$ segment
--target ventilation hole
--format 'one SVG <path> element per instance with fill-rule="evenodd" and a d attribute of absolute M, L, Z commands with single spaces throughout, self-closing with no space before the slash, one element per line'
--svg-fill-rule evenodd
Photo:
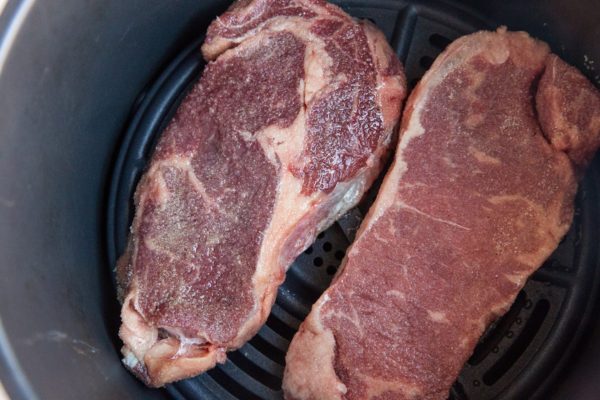
<path fill-rule="evenodd" d="M 319 267 L 323 265 L 323 259 L 320 257 L 315 257 L 313 261 L 314 266 Z"/>
<path fill-rule="evenodd" d="M 334 275 L 336 273 L 337 269 L 335 266 L 331 265 L 330 264 L 327 268 L 327 274 L 330 275 Z"/>
<path fill-rule="evenodd" d="M 426 56 L 421 57 L 421 58 L 419 63 L 422 68 L 426 70 L 428 70 L 431 66 L 434 60 L 432 57 Z"/>
<path fill-rule="evenodd" d="M 344 257 L 345 256 L 345 252 L 341 250 L 337 250 L 339 251 L 336 251 L 334 256 L 335 256 L 336 259 L 341 261 Z"/>
<path fill-rule="evenodd" d="M 437 34 L 432 34 L 429 38 L 429 42 L 438 49 L 443 50 L 452 42 L 452 40 L 442 35 L 435 33 Z"/>
<path fill-rule="evenodd" d="M 283 366 L 285 365 L 285 353 L 280 350 L 257 334 L 248 342 L 253 346 L 260 352 L 272 360 L 279 364 Z"/>
<path fill-rule="evenodd" d="M 233 352 L 228 354 L 228 358 L 240 369 L 250 376 L 263 384 L 268 387 L 274 390 L 279 390 L 281 387 L 281 381 L 270 373 L 262 369 L 238 352 Z"/>
<path fill-rule="evenodd" d="M 317 239 L 321 239 L 324 238 L 325 234 L 325 231 L 322 232 L 317 235 Z"/>
<path fill-rule="evenodd" d="M 505 354 L 501 357 L 499 361 L 490 368 L 483 376 L 483 382 L 487 385 L 492 385 L 498 381 L 515 363 L 521 355 L 525 352 L 539 330 L 550 309 L 550 304 L 548 300 L 542 299 L 536 305 L 524 327 L 522 333 L 518 336 Z"/>
<path fill-rule="evenodd" d="M 468 362 L 471 365 L 476 365 L 482 362 L 494 348 L 496 348 L 499 343 L 503 338 L 513 322 L 517 320 L 519 314 L 527 301 L 524 292 L 520 292 L 508 312 L 492 326 L 480 341 L 477 346 Z"/>
<path fill-rule="evenodd" d="M 313 247 L 311 246 L 307 248 L 304 252 L 305 254 L 310 255 L 313 251 Z"/>
<path fill-rule="evenodd" d="M 266 323 L 270 328 L 281 336 L 291 341 L 296 331 L 296 330 L 277 318 L 271 313 L 268 318 Z"/>
<path fill-rule="evenodd" d="M 233 379 L 223 372 L 220 367 L 212 369 L 208 371 L 209 376 L 211 376 L 222 388 L 226 388 L 227 391 L 237 398 L 241 398 L 251 400 L 260 400 L 260 398 L 248 390 L 242 385 L 241 385 L 234 379 Z"/>
<path fill-rule="evenodd" d="M 323 245 L 323 250 L 326 252 L 330 252 L 332 249 L 332 244 L 329 242 L 325 242 Z"/>

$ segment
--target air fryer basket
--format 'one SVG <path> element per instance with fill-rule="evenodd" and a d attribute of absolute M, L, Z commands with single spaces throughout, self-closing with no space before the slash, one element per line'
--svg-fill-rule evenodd
<path fill-rule="evenodd" d="M 170 385 L 164 390 L 147 390 L 119 365 L 118 317 L 113 270 L 117 257 L 123 252 L 133 213 L 132 194 L 157 139 L 190 85 L 199 77 L 204 64 L 198 49 L 208 22 L 225 9 L 230 1 L 115 1 L 90 1 L 90 8 L 68 3 L 60 12 L 48 4 L 34 3 L 21 35 L 33 32 L 0 76 L 0 93 L 11 93 L 12 99 L 0 99 L 0 140 L 0 214 L 0 236 L 2 264 L 9 279 L 0 280 L 0 378 L 13 398 L 83 398 L 282 399 L 281 384 L 285 353 L 292 336 L 322 291 L 327 287 L 376 192 L 376 187 L 359 206 L 322 234 L 292 265 L 265 326 L 240 350 L 230 353 L 227 362 L 200 376 Z M 600 274 L 597 243 L 600 224 L 600 164 L 597 158 L 581 183 L 573 226 L 554 254 L 529 281 L 508 313 L 489 328 L 451 391 L 452 400 L 550 398 L 570 391 L 583 366 L 597 369 L 587 373 L 600 378 L 600 364 L 590 362 L 582 348 L 600 349 L 600 335 L 592 336 L 589 321 L 600 327 L 600 318 L 594 318 Z M 461 35 L 506 24 L 510 30 L 524 29 L 550 43 L 552 49 L 598 83 L 593 61 L 600 58 L 600 13 L 593 0 L 574 5 L 569 1 L 432 1 L 358 0 L 334 1 L 355 17 L 371 19 L 385 34 L 403 62 L 411 89 L 447 44 Z M 0 19 L 20 14 L 32 1 L 10 3 Z M 55 39 L 58 54 L 50 53 L 44 34 Z M 595 399 L 598 393 L 584 388 L 578 398 Z M 91 43 L 92 50 L 80 49 L 82 40 Z M 81 21 L 81 26 L 66 28 L 68 21 Z M 82 31 L 78 42 L 72 29 Z M 103 41 L 112 48 L 97 47 Z M 563 374 L 568 364 L 571 376 Z M 595 385 L 589 377 L 587 389 Z"/>
<path fill-rule="evenodd" d="M 592 300 L 592 289 L 596 283 L 594 263 L 590 262 L 592 247 L 588 243 L 595 234 L 598 225 L 593 224 L 598 188 L 589 178 L 582 185 L 577 201 L 576 217 L 572 228 L 555 253 L 527 284 L 508 313 L 488 330 L 454 386 L 451 398 L 458 400 L 475 399 L 528 398 L 545 387 L 547 379 L 557 369 L 569 346 L 576 338 L 581 319 Z M 276 302 L 266 324 L 255 337 L 238 351 L 231 353 L 226 363 L 203 375 L 168 387 L 169 393 L 188 399 L 282 399 L 281 382 L 287 347 L 299 325 L 309 312 L 312 305 L 329 284 L 376 192 L 375 188 L 366 201 L 326 231 L 295 261 L 278 293 Z M 110 268 L 114 265 L 117 256 L 123 252 L 132 215 L 132 199 L 135 186 L 151 154 L 154 143 L 187 89 L 195 80 L 203 65 L 197 41 L 184 51 L 166 70 L 148 92 L 135 114 L 118 157 L 109 199 L 108 237 Z M 370 19 L 383 31 L 405 65 L 409 84 L 413 87 L 444 47 L 459 36 L 481 29 L 493 29 L 498 25 L 477 15 L 448 6 L 406 6 L 396 2 L 393 9 L 372 1 L 354 1 L 344 7 L 352 16 Z"/>

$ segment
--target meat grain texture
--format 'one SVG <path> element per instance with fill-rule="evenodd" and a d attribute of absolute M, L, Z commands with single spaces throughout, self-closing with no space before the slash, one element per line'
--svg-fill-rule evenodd
<path fill-rule="evenodd" d="M 437 59 L 410 96 L 404 112 L 397 153 L 379 193 L 330 288 L 320 298 L 294 338 L 287 355 L 283 386 L 287 400 L 356 399 L 447 399 L 450 388 L 487 326 L 507 311 L 527 279 L 555 249 L 571 224 L 578 178 L 600 144 L 600 96 L 596 88 L 575 69 L 550 53 L 548 46 L 522 32 L 508 32 L 502 28 L 495 32 L 480 32 L 457 39 Z"/>
<path fill-rule="evenodd" d="M 256 333 L 268 316 L 280 283 L 293 259 L 313 241 L 316 235 L 357 203 L 382 169 L 382 163 L 392 144 L 406 90 L 402 68 L 382 33 L 368 23 L 355 21 L 338 8 L 320 0 L 256 0 L 238 2 L 210 25 L 202 51 L 209 63 L 161 137 L 135 195 L 136 210 L 127 249 L 117 265 L 122 307 L 121 337 L 125 365 L 149 386 L 158 386 L 201 373 L 226 359 L 226 351 L 238 348 Z"/>

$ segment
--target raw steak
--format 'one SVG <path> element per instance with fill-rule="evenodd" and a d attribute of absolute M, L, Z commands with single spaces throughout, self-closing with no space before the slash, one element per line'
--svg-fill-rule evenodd
<path fill-rule="evenodd" d="M 447 399 L 452 385 L 487 325 L 506 312 L 525 282 L 557 246 L 572 221 L 577 169 L 584 167 L 598 147 L 600 135 L 600 95 L 581 74 L 550 53 L 547 45 L 521 32 L 515 33 L 500 29 L 496 32 L 480 32 L 456 40 L 435 62 L 407 101 L 395 160 L 332 286 L 322 295 L 292 341 L 288 354 L 283 386 L 287 399 Z"/>
<path fill-rule="evenodd" d="M 382 35 L 372 24 L 355 21 L 336 7 L 317 0 L 259 0 L 238 2 L 210 26 L 202 51 L 209 62 L 202 77 L 187 96 L 158 143 L 149 166 L 135 194 L 136 212 L 126 253 L 120 259 L 118 270 L 123 302 L 121 334 L 125 364 L 148 385 L 157 386 L 203 372 L 226 359 L 225 352 L 242 346 L 265 322 L 286 270 L 296 256 L 324 229 L 358 201 L 380 171 L 382 162 L 392 143 L 406 89 L 402 67 Z"/>

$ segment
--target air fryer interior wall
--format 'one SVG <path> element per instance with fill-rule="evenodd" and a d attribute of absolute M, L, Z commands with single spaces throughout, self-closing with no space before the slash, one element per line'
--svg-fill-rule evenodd
<path fill-rule="evenodd" d="M 208 22 L 228 6 L 229 1 L 181 0 L 177 2 L 156 0 L 44 2 L 46 1 L 10 1 L 0 16 L 0 152 L 0 329 L 0 378 L 12 398 L 106 399 L 111 398 L 166 398 L 175 391 L 147 390 L 119 364 L 118 311 L 111 279 L 111 263 L 105 231 L 110 220 L 109 187 L 127 130 L 147 91 L 176 56 L 203 34 Z M 505 23 L 510 29 L 523 29 L 548 42 L 554 51 L 599 83 L 592 60 L 600 60 L 600 10 L 594 1 L 523 1 L 412 2 L 413 7 L 403 8 L 405 1 L 340 1 L 352 15 L 372 17 L 389 34 L 405 62 L 410 78 L 418 77 L 428 62 L 420 56 L 411 58 L 411 41 L 397 39 L 429 24 L 464 28 L 466 33 L 475 22 L 494 26 Z M 592 325 L 583 333 L 583 340 L 562 374 L 553 378 L 548 397 L 594 399 L 600 391 L 600 319 L 592 308 L 580 308 L 581 320 L 592 314 Z M 586 179 L 593 188 L 600 183 L 598 158 Z M 587 221 L 599 219 L 595 207 L 586 214 Z M 597 267 L 597 247 L 587 259 Z M 428 19 L 419 15 L 423 8 L 431 10 Z M 414 43 L 430 40 L 415 36 Z M 588 279 L 597 279 L 597 269 Z"/>

